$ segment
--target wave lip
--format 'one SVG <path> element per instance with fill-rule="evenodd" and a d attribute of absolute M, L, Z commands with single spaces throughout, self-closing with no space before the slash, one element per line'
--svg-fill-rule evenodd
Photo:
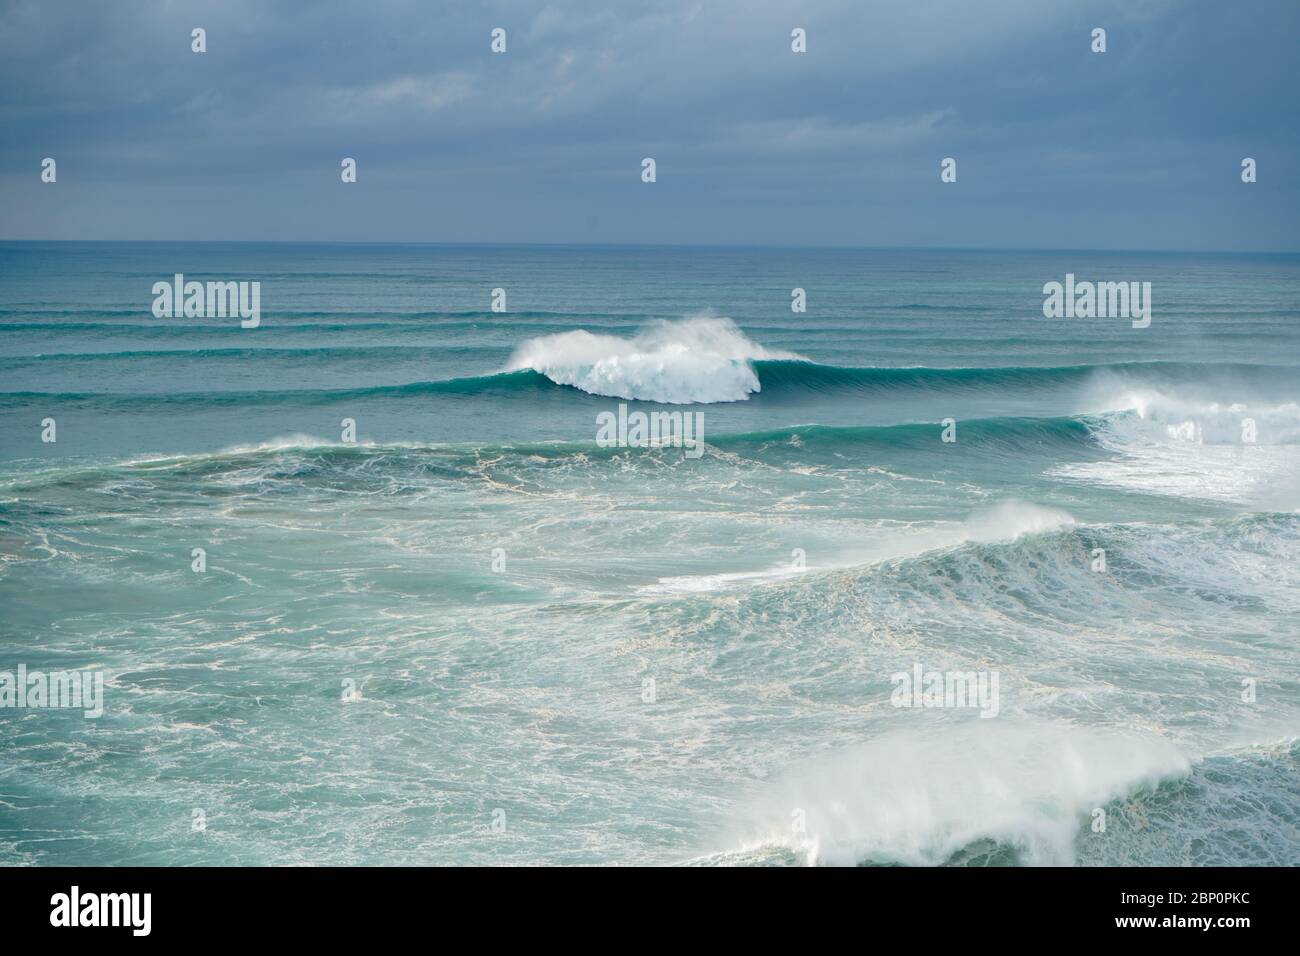
<path fill-rule="evenodd" d="M 513 354 L 506 371 L 532 369 L 559 384 L 575 387 L 590 394 L 668 404 L 697 404 L 740 401 L 761 390 L 760 380 L 752 364 L 753 360 L 803 360 L 794 353 L 769 351 L 748 338 L 729 318 L 705 314 L 673 322 L 657 322 L 630 339 L 579 330 L 538 337 L 523 343 Z"/>

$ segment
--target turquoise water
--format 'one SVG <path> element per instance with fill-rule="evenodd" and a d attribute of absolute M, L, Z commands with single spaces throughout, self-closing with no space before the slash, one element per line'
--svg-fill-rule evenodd
<path fill-rule="evenodd" d="M 0 668 L 103 670 L 106 712 L 0 708 L 0 862 L 12 864 L 521 863 L 1300 864 L 1300 695 L 1295 669 L 1300 598 L 1300 257 L 787 249 L 0 243 Z M 261 281 L 261 327 L 243 330 L 236 318 L 154 318 L 151 286 L 180 272 L 188 279 Z M 1044 318 L 1042 285 L 1065 277 L 1153 283 L 1153 320 Z M 597 447 L 596 416 L 623 401 L 634 410 L 702 412 L 706 449 Z M 925 670 L 998 672 L 997 717 L 968 708 L 892 707 L 893 673 Z M 807 290 L 808 312 L 791 312 L 792 288 Z M 491 311 L 492 289 L 506 290 L 507 312 Z M 43 419 L 56 420 L 57 442 L 42 442 Z M 355 420 L 356 443 L 342 442 L 342 419 Z M 206 572 L 191 570 L 193 548 L 206 550 Z"/>

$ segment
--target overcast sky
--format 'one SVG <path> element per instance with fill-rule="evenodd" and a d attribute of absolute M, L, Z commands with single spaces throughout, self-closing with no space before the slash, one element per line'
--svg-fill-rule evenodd
<path fill-rule="evenodd" d="M 1090 0 L 809 0 L 560 0 L 551 3 L 414 0 L 213 0 L 209 2 L 0 0 L 0 238 L 827 244 L 955 247 L 1300 250 L 1300 1 Z M 1239 164 L 1247 156 L 1258 160 L 1258 183 L 1242 184 Z M 358 160 L 358 183 L 340 182 L 342 158 Z M 957 159 L 957 183 L 939 181 L 942 158 Z M 791 53 L 792 28 L 807 29 L 807 54 Z M 41 160 L 57 159 L 57 184 L 40 182 Z M 192 28 L 206 28 L 208 52 L 191 53 Z M 490 52 L 492 28 L 507 30 L 508 52 Z M 641 159 L 656 159 L 658 182 L 641 183 Z M 1107 29 L 1107 53 L 1092 54 L 1090 32 Z"/>

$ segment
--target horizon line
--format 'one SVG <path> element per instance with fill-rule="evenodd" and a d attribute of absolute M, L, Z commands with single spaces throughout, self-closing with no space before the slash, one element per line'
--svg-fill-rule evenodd
<path fill-rule="evenodd" d="M 481 247 L 595 248 L 801 250 L 1002 253 L 1138 253 L 1163 255 L 1300 256 L 1300 249 L 1261 249 L 1257 250 L 1137 248 L 902 245 L 870 244 L 681 243 L 665 242 L 593 242 L 400 240 L 200 239 L 114 239 L 22 238 L 0 237 L 0 243 L 47 244 L 76 243 L 130 244 L 284 245 L 341 246 Z"/>

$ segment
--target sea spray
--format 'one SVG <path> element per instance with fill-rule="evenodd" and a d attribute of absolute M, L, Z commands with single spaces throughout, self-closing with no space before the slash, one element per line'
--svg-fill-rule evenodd
<path fill-rule="evenodd" d="M 1062 724 L 1015 721 L 937 720 L 915 729 L 889 732 L 869 742 L 789 769 L 756 797 L 751 819 L 736 836 L 735 846 L 772 844 L 791 848 L 808 864 L 854 865 L 866 862 L 937 865 L 980 840 L 990 840 L 1013 849 L 1023 863 L 1060 866 L 1074 861 L 1076 840 L 1087 828 L 1092 810 L 1141 786 L 1189 772 L 1191 761 L 1173 745 L 1161 739 Z"/>

